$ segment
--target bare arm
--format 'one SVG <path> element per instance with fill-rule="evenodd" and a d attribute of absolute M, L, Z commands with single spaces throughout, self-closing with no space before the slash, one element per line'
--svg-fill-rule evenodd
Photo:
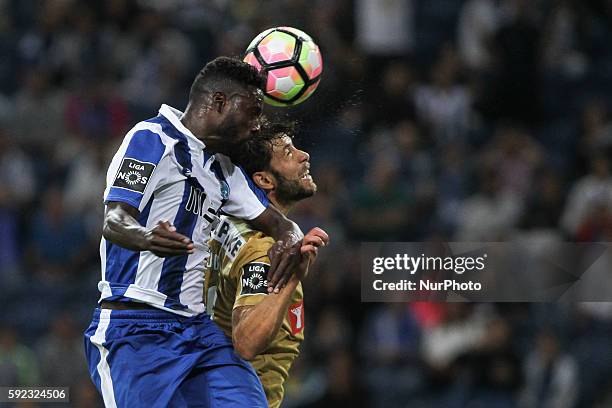
<path fill-rule="evenodd" d="M 102 234 L 105 239 L 113 243 L 125 248 L 136 251 L 150 251 L 161 257 L 189 254 L 193 252 L 193 244 L 189 238 L 176 232 L 176 228 L 166 221 L 160 221 L 154 228 L 148 229 L 141 225 L 137 220 L 139 213 L 137 209 L 127 204 L 120 202 L 111 202 L 106 205 L 105 211 Z"/>
<path fill-rule="evenodd" d="M 304 238 L 304 245 L 307 249 L 307 254 L 301 257 L 301 261 L 286 285 L 279 293 L 268 294 L 263 301 L 253 306 L 238 307 L 233 310 L 232 317 L 232 340 L 237 353 L 245 359 L 250 360 L 265 350 L 271 343 L 278 333 L 288 309 L 291 298 L 299 282 L 307 275 L 309 266 L 315 260 L 318 249 L 328 241 L 327 233 L 319 228 L 313 228 Z"/>
<path fill-rule="evenodd" d="M 292 295 L 296 288 L 299 281 L 297 277 L 293 275 L 284 289 L 278 293 L 274 293 L 268 294 L 262 302 L 254 306 L 245 306 L 234 309 L 232 315 L 232 339 L 236 352 L 243 358 L 247 360 L 251 360 L 266 349 L 275 338 L 281 326 L 288 308 Z"/>

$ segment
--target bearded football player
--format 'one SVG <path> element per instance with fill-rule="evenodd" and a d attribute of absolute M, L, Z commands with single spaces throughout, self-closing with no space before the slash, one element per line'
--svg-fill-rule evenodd
<path fill-rule="evenodd" d="M 314 228 L 304 237 L 304 244 L 308 249 L 296 271 L 285 287 L 278 293 L 269 293 L 267 289 L 267 275 L 271 265 L 267 252 L 276 240 L 254 229 L 245 222 L 234 217 L 223 217 L 216 229 L 210 242 L 211 254 L 206 270 L 205 289 L 205 301 L 207 309 L 213 319 L 232 340 L 237 354 L 251 362 L 261 380 L 270 407 L 280 407 L 284 393 L 284 385 L 290 368 L 299 351 L 299 347 L 304 338 L 304 306 L 301 280 L 305 278 L 310 264 L 319 248 L 326 245 L 330 239 L 321 228 Z M 265 124 L 259 134 L 245 143 L 240 161 L 255 185 L 265 191 L 270 202 L 280 211 L 286 215 L 296 203 L 315 194 L 316 186 L 309 171 L 309 154 L 296 148 L 292 143 L 293 127 L 285 124 Z"/>

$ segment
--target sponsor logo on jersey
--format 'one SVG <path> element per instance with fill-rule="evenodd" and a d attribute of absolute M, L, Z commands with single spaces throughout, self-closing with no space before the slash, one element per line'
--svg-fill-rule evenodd
<path fill-rule="evenodd" d="M 269 264 L 258 262 L 251 262 L 243 266 L 243 272 L 241 280 L 242 287 L 241 291 L 241 295 L 263 294 L 267 294 L 267 276 L 270 266 Z"/>
<path fill-rule="evenodd" d="M 151 163 L 143 162 L 129 158 L 124 158 L 114 181 L 113 186 L 129 190 L 140 193 L 143 193 L 152 173 L 156 166 Z"/>
<path fill-rule="evenodd" d="M 296 335 L 302 331 L 304 327 L 304 313 L 303 300 L 299 302 L 291 305 L 290 304 L 288 311 L 288 319 L 290 324 L 291 330 L 292 335 Z"/>
<path fill-rule="evenodd" d="M 191 185 L 188 199 L 185 205 L 185 210 L 203 218 L 209 223 L 203 226 L 204 228 L 211 224 L 215 227 L 219 221 L 218 210 L 211 205 L 210 200 L 207 200 L 207 194 L 201 189 L 192 185 Z"/>
<path fill-rule="evenodd" d="M 222 248 L 230 259 L 234 260 L 240 249 L 246 242 L 242 237 L 239 231 L 231 223 L 224 219 L 215 230 L 213 234 L 213 238 L 220 243 Z"/>

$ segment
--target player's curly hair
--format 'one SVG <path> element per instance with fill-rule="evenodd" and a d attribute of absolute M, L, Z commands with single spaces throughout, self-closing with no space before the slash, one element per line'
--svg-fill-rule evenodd
<path fill-rule="evenodd" d="M 240 151 L 235 160 L 246 172 L 250 176 L 259 171 L 265 171 L 270 170 L 270 164 L 272 157 L 274 141 L 285 136 L 293 137 L 296 131 L 296 123 L 292 121 L 276 122 L 271 122 L 265 119 L 262 124 L 259 132 L 246 141 L 241 144 Z"/>
<path fill-rule="evenodd" d="M 235 91 L 241 88 L 255 87 L 264 90 L 266 79 L 265 75 L 259 72 L 255 67 L 236 58 L 226 57 L 218 57 L 206 64 L 193 81 L 190 91 L 189 100 L 196 100 L 206 93 L 219 91 L 224 92 Z"/>

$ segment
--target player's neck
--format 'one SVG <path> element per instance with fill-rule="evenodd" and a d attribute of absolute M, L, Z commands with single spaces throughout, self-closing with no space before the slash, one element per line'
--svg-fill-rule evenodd
<path fill-rule="evenodd" d="M 206 145 L 208 149 L 214 150 L 221 143 L 222 139 L 220 136 L 208 134 L 206 127 L 206 120 L 197 109 L 192 108 L 190 103 L 185 110 L 183 117 L 180 119 L 182 124 L 198 139 Z"/>
<path fill-rule="evenodd" d="M 291 202 L 292 203 L 285 203 L 278 199 L 274 193 L 275 192 L 269 192 L 268 197 L 273 206 L 280 211 L 283 215 L 287 216 L 290 211 L 293 207 L 295 203 Z"/>
<path fill-rule="evenodd" d="M 194 118 L 194 113 L 192 109 L 188 106 L 182 118 L 180 119 L 182 124 L 195 136 L 199 139 L 206 143 L 205 138 L 205 134 L 204 130 L 203 121 L 199 120 L 195 117 Z"/>

